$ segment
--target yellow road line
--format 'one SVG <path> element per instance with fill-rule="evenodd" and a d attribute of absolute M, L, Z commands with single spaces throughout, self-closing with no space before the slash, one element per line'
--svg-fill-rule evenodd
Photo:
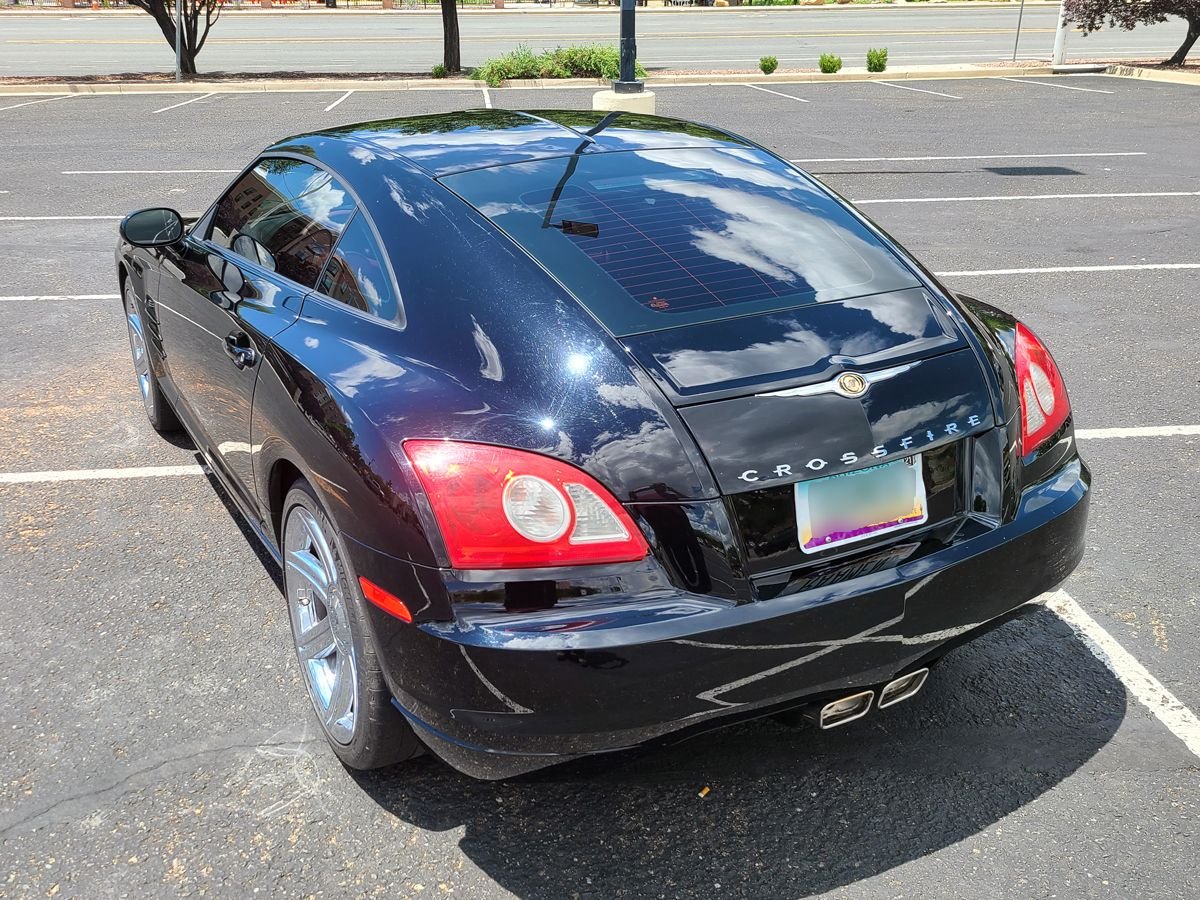
<path fill-rule="evenodd" d="M 749 32 L 641 33 L 638 38 L 662 40 L 694 40 L 698 39 L 725 40 L 732 38 L 780 38 L 813 39 L 834 37 L 887 36 L 1012 35 L 1011 29 L 982 29 L 978 30 L 813 32 Z M 293 44 L 364 43 L 417 43 L 442 42 L 441 33 L 432 33 L 428 36 L 362 37 L 338 37 L 324 36 L 280 38 L 276 37 L 211 39 L 205 44 Z M 30 45 L 154 45 L 164 43 L 161 39 L 7 39 L 0 43 Z M 463 43 L 484 43 L 508 41 L 530 42 L 541 38 L 527 33 L 518 35 L 462 36 Z M 572 40 L 605 41 L 594 33 L 582 34 L 557 34 L 549 33 L 543 36 L 545 42 Z M 1054 33 L 1054 28 L 1025 28 L 1022 33 Z"/>

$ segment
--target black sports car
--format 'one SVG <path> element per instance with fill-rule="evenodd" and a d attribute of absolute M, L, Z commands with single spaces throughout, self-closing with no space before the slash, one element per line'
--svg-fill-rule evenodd
<path fill-rule="evenodd" d="M 138 380 L 151 423 L 162 431 L 182 424 L 267 549 L 280 561 L 295 644 L 312 704 L 337 755 L 363 769 L 403 760 L 426 746 L 464 772 L 489 779 L 769 713 L 800 710 L 825 729 L 911 698 L 946 650 L 1015 615 L 1066 578 L 1082 555 L 1091 476 L 1076 451 L 1068 398 L 1051 354 L 1027 328 L 1005 312 L 950 291 L 885 234 L 812 177 L 748 140 L 707 125 L 624 113 L 480 111 L 372 122 L 293 137 L 265 150 L 190 228 L 170 209 L 141 210 L 123 220 L 116 262 Z"/>

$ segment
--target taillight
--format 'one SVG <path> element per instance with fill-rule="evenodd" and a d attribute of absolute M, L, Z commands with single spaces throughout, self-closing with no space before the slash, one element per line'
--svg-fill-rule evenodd
<path fill-rule="evenodd" d="M 1016 329 L 1015 367 L 1021 407 L 1021 452 L 1023 456 L 1029 455 L 1057 431 L 1069 415 L 1070 407 L 1062 377 L 1048 350 L 1028 328 L 1018 322 Z"/>
<path fill-rule="evenodd" d="M 531 452 L 481 444 L 436 440 L 409 440 L 402 444 L 429 499 L 453 567 L 481 569 L 542 567 L 637 561 L 645 556 L 649 547 L 637 526 L 608 490 L 588 474 L 564 462 Z"/>

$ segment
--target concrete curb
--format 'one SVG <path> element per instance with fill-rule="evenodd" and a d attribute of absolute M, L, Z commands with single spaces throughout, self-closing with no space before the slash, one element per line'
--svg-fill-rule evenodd
<path fill-rule="evenodd" d="M 757 7 L 756 11 L 775 11 L 791 13 L 807 13 L 827 9 L 876 11 L 882 8 L 905 9 L 953 9 L 1012 8 L 1019 5 L 1019 0 L 966 0 L 962 2 L 947 2 L 943 0 L 915 3 L 897 1 L 847 5 Z M 226 8 L 221 14 L 240 17 L 291 16 L 325 16 L 420 15 L 441 16 L 438 8 L 411 10 L 371 8 L 367 9 L 329 9 L 314 7 L 307 9 L 280 9 Z M 591 6 L 550 8 L 539 5 L 529 5 L 498 10 L 487 7 L 464 7 L 459 9 L 459 15 L 502 15 L 509 14 L 570 15 L 608 13 L 615 15 L 619 12 L 618 6 L 598 7 Z M 147 14 L 136 10 L 126 9 L 93 10 L 89 8 L 65 8 L 48 7 L 39 9 L 0 9 L 0 17 L 26 18 L 75 16 L 88 17 L 140 17 Z M 746 12 L 750 6 L 709 7 L 669 7 L 638 7 L 638 15 L 668 14 L 702 10 L 707 14 L 719 14 L 727 12 Z M 1059 0 L 1027 0 L 1026 7 L 1059 7 Z"/>
<path fill-rule="evenodd" d="M 1153 69 L 1121 65 L 1109 65 L 1106 70 L 1107 74 L 1122 77 L 1137 78 L 1145 80 L 1186 85 L 1200 86 L 1200 73 Z"/>
<path fill-rule="evenodd" d="M 481 90 L 484 82 L 467 79 L 397 78 L 372 80 L 266 80 L 262 81 L 158 83 L 128 82 L 47 83 L 34 85 L 0 84 L 0 95 L 135 94 L 302 92 L 437 90 Z M 648 87 L 667 86 L 741 84 L 837 83 L 874 80 L 887 81 L 934 79 L 1006 77 L 1052 74 L 1048 64 L 1030 63 L 1022 65 L 983 68 L 969 64 L 899 67 L 880 73 L 869 73 L 864 69 L 850 69 L 834 74 L 814 72 L 778 73 L 768 76 L 758 73 L 652 75 L 645 80 Z M 503 82 L 502 88 L 538 89 L 583 88 L 605 88 L 610 84 L 604 79 L 572 78 L 568 79 L 523 79 Z"/>

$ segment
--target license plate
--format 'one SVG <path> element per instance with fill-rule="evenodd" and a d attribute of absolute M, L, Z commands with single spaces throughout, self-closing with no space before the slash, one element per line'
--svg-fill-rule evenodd
<path fill-rule="evenodd" d="M 925 523 L 928 517 L 925 486 L 922 475 L 921 454 L 870 468 L 795 484 L 795 500 L 800 550 L 809 554 L 881 536 L 885 534 Z"/>

